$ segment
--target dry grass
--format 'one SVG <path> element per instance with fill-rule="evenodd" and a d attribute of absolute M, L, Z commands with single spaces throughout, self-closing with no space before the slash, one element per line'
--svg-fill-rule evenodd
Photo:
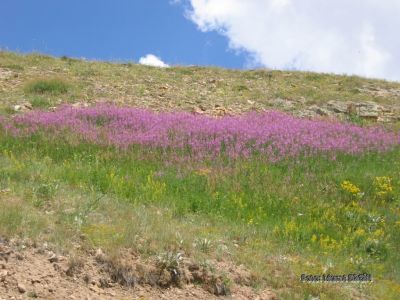
<path fill-rule="evenodd" d="M 24 89 L 28 83 L 38 78 L 49 80 L 61 78 L 70 84 L 67 92 L 64 88 L 64 93 L 46 93 L 42 96 L 52 105 L 75 102 L 91 102 L 105 99 L 120 103 L 159 110 L 189 110 L 201 106 L 208 110 L 218 105 L 226 107 L 236 112 L 274 107 L 278 105 L 272 100 L 279 98 L 295 101 L 295 110 L 313 104 L 319 104 L 331 100 L 340 100 L 373 101 L 384 104 L 397 105 L 400 99 L 400 84 L 381 80 L 366 79 L 354 76 L 344 76 L 303 72 L 270 71 L 261 69 L 244 71 L 218 68 L 188 67 L 178 66 L 166 69 L 161 69 L 129 63 L 116 63 L 89 61 L 72 59 L 66 57 L 58 58 L 37 54 L 23 55 L 7 52 L 0 52 L 0 107 L 3 111 L 10 105 L 32 100 L 37 95 Z"/>

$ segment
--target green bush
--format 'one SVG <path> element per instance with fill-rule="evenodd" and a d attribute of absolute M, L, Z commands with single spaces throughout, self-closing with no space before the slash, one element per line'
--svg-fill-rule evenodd
<path fill-rule="evenodd" d="M 24 93 L 35 94 L 63 94 L 67 93 L 70 87 L 66 82 L 60 79 L 40 79 L 28 83 L 25 87 L 24 91 L 26 92 Z"/>

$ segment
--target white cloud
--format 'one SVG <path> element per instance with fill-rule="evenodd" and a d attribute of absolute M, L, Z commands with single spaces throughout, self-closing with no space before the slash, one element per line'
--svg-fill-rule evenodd
<path fill-rule="evenodd" d="M 140 58 L 139 60 L 139 64 L 156 67 L 159 67 L 164 68 L 169 67 L 169 65 L 165 63 L 158 57 L 152 54 L 148 54 L 145 56 Z"/>
<path fill-rule="evenodd" d="M 400 0 L 394 0 L 236 0 L 186 0 L 192 5 L 186 15 L 203 31 L 216 31 L 228 38 L 231 48 L 246 51 L 253 62 L 270 68 L 312 70 L 310 71 L 355 74 L 363 76 L 400 80 L 400 36 L 397 31 L 400 26 Z"/>

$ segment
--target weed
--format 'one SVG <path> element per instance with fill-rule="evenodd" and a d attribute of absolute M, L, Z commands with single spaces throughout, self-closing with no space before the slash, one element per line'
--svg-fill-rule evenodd
<path fill-rule="evenodd" d="M 198 239 L 195 244 L 197 248 L 201 251 L 205 253 L 209 253 L 210 252 L 212 247 L 212 243 L 210 239 L 205 238 L 203 239 Z"/>
<path fill-rule="evenodd" d="M 168 251 L 161 254 L 156 257 L 158 267 L 162 270 L 174 271 L 178 271 L 179 268 L 183 257 L 182 253 L 178 252 Z"/>

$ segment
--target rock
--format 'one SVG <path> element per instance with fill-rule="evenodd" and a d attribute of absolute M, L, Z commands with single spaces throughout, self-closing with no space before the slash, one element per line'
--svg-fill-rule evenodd
<path fill-rule="evenodd" d="M 50 256 L 48 260 L 49 260 L 50 263 L 54 263 L 59 261 L 59 260 L 58 256 L 54 253 L 50 252 Z"/>
<path fill-rule="evenodd" d="M 226 108 L 219 106 L 215 108 L 213 112 L 214 112 L 214 115 L 219 116 L 224 116 L 229 115 L 228 110 Z"/>
<path fill-rule="evenodd" d="M 1 189 L 0 191 L 0 195 L 2 192 L 4 194 L 12 192 L 11 191 L 11 189 L 9 188 L 4 188 L 6 189 Z"/>
<path fill-rule="evenodd" d="M 24 285 L 20 283 L 18 283 L 17 286 L 18 291 L 21 293 L 25 293 L 26 291 L 26 289 Z"/>
<path fill-rule="evenodd" d="M 71 105 L 71 106 L 75 108 L 84 108 L 89 106 L 89 104 L 85 102 L 77 102 Z"/>
<path fill-rule="evenodd" d="M 15 110 L 13 111 L 20 111 L 22 109 L 21 105 L 14 105 L 13 109 Z"/>
<path fill-rule="evenodd" d="M 326 116 L 332 115 L 332 112 L 325 108 L 317 106 L 318 105 L 313 105 L 307 108 L 307 110 L 311 112 L 309 113 L 312 115 L 311 111 L 315 113 L 315 115 Z"/>
<path fill-rule="evenodd" d="M 22 104 L 23 107 L 28 110 L 32 110 L 33 108 L 31 103 L 27 102 L 26 102 Z"/>
<path fill-rule="evenodd" d="M 100 248 L 96 250 L 95 256 L 95 260 L 98 262 L 104 262 L 106 261 L 106 257 L 103 251 Z"/>
<path fill-rule="evenodd" d="M 4 282 L 5 281 L 7 276 L 8 276 L 8 271 L 6 270 L 2 270 L 0 273 L 0 282 Z"/>
<path fill-rule="evenodd" d="M 192 109 L 192 113 L 195 114 L 204 114 L 204 111 L 199 107 L 195 107 Z"/>
<path fill-rule="evenodd" d="M 383 111 L 384 110 L 382 106 L 377 104 L 373 102 L 362 102 L 355 104 L 357 113 L 357 115 L 363 118 L 378 118 L 378 117 Z"/>
<path fill-rule="evenodd" d="M 41 283 L 41 279 L 37 278 L 32 278 L 31 281 L 32 284 Z"/>
<path fill-rule="evenodd" d="M 332 100 L 327 102 L 327 108 L 332 111 L 336 113 L 347 113 L 348 111 L 348 107 L 349 103 L 347 103 L 340 101 L 336 101 Z"/>
<path fill-rule="evenodd" d="M 382 115 L 377 118 L 377 122 L 388 123 L 395 122 L 400 120 L 400 116 L 397 116 L 393 113 L 389 113 Z"/>
<path fill-rule="evenodd" d="M 28 111 L 33 109 L 32 104 L 28 102 L 24 102 L 24 103 L 18 105 L 14 105 L 13 110 L 17 112 L 21 111 L 22 112 Z"/>

